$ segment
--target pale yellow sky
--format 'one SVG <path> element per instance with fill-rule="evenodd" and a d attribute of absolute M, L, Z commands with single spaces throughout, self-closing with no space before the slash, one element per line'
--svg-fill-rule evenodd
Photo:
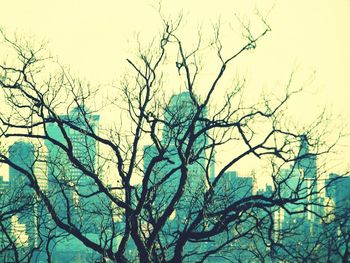
<path fill-rule="evenodd" d="M 182 10 L 184 17 L 186 34 L 193 35 L 190 31 L 203 24 L 204 35 L 208 32 L 206 27 L 220 19 L 224 24 L 234 20 L 237 13 L 240 17 L 251 17 L 255 8 L 265 12 L 274 6 L 269 18 L 269 24 L 273 30 L 258 45 L 257 49 L 247 54 L 238 64 L 237 71 L 239 75 L 245 75 L 248 81 L 248 96 L 254 97 L 258 88 L 276 92 L 287 82 L 290 72 L 297 70 L 295 85 L 307 85 L 305 94 L 294 100 L 290 108 L 294 118 L 304 122 L 311 120 L 326 105 L 335 116 L 342 115 L 341 124 L 350 122 L 349 100 L 350 96 L 350 0 L 317 0 L 245 1 L 219 0 L 215 1 L 185 0 L 172 1 L 167 0 L 162 2 L 164 12 L 174 17 Z M 0 18 L 0 25 L 10 37 L 14 32 L 38 39 L 43 39 L 49 42 L 49 50 L 63 65 L 68 65 L 76 75 L 94 85 L 108 86 L 116 81 L 127 65 L 125 60 L 132 50 L 134 37 L 139 31 L 142 40 L 146 41 L 159 32 L 159 17 L 153 6 L 157 6 L 157 1 L 73 0 L 50 1 L 46 0 L 23 1 L 15 0 L 0 0 L 1 13 Z M 344 147 L 341 162 L 348 163 L 350 154 L 349 147 Z M 249 165 L 242 164 L 242 174 L 249 173 Z M 224 39 L 229 46 L 232 35 L 226 35 Z M 312 83 L 308 81 L 315 71 Z M 348 138 L 343 145 L 350 145 Z"/>

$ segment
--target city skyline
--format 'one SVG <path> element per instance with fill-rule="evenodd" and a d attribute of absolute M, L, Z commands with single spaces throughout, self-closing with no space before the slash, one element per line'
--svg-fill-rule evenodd
<path fill-rule="evenodd" d="M 293 191 L 299 194 L 312 197 L 315 203 L 312 205 L 308 205 L 308 211 L 304 211 L 305 204 L 309 202 L 309 197 L 300 204 L 294 205 L 290 205 L 285 208 L 289 211 L 298 214 L 288 214 L 280 208 L 279 212 L 275 212 L 276 240 L 280 239 L 284 242 L 293 242 L 282 239 L 279 233 L 283 233 L 287 229 L 300 229 L 300 231 L 310 233 L 310 237 L 320 234 L 320 225 L 322 221 L 318 221 L 316 214 L 325 214 L 323 204 L 325 197 L 330 198 L 334 203 L 334 211 L 348 204 L 347 198 L 350 193 L 347 188 L 350 183 L 350 176 L 344 177 L 341 182 L 337 181 L 329 187 L 324 186 L 325 196 L 321 195 L 319 191 L 318 186 L 315 182 L 320 179 L 317 175 L 317 170 L 315 156 L 308 154 L 307 138 L 303 135 L 300 140 L 300 145 L 297 161 L 288 169 L 282 170 L 280 175 L 282 179 L 287 178 L 286 188 L 282 188 L 282 194 L 286 199 L 293 195 Z M 254 177 L 237 176 L 237 171 L 229 171 L 226 175 L 218 188 L 220 195 L 228 196 L 224 198 L 232 198 L 230 193 L 234 193 L 234 200 L 233 201 L 248 198 L 254 194 L 269 195 L 273 189 L 266 188 L 263 191 L 254 189 Z M 13 144 L 9 150 L 10 154 L 10 159 L 18 165 L 30 170 L 35 166 L 38 159 L 34 162 L 34 145 L 21 141 Z M 28 233 L 26 229 L 32 224 L 34 226 L 36 222 L 31 222 L 31 216 L 27 214 L 25 216 L 13 217 L 12 225 L 14 230 L 13 235 L 17 235 L 17 242 L 22 242 L 25 247 L 35 243 L 37 233 Z M 87 254 L 93 253 L 80 245 L 75 239 L 69 239 L 56 248 L 55 260 L 59 260 L 60 257 L 69 256 L 65 251 L 72 249 L 80 255 L 80 260 L 84 260 Z M 183 107 L 190 109 L 192 107 L 188 103 L 189 98 L 186 93 L 182 93 L 175 96 L 181 98 L 180 102 L 173 100 L 170 108 L 178 112 Z M 10 171 L 10 191 L 17 189 L 19 185 L 24 184 L 27 179 L 21 181 L 19 176 L 25 176 L 16 171 Z M 73 109 L 70 115 L 60 116 L 66 120 L 78 120 Z M 47 161 L 46 165 L 50 166 L 49 156 L 53 154 L 52 150 L 52 146 L 48 145 L 50 154 L 46 155 Z M 206 249 L 210 249 L 210 244 L 204 247 L 198 246 L 191 247 L 199 251 Z M 189 173 L 191 177 L 198 175 L 198 168 Z M 334 174 L 329 174 L 329 181 L 337 179 L 338 176 Z M 55 138 L 59 140 L 59 136 L 51 128 L 50 135 L 56 135 Z M 50 176 L 50 172 L 47 167 L 47 180 Z M 157 175 L 166 174 L 160 169 Z M 48 191 L 50 191 L 50 183 L 55 183 L 50 181 L 44 185 L 49 184 Z M 77 136 L 67 130 L 71 137 Z M 93 116 L 92 121 L 97 120 L 99 117 Z M 149 162 L 144 161 L 146 170 Z M 185 110 L 184 113 L 191 114 L 191 111 Z M 164 193 L 158 196 L 165 199 Z M 309 179 L 315 180 L 309 185 Z M 316 192 L 313 197 L 309 192 Z M 181 137 L 181 132 L 174 132 L 177 134 Z M 77 142 L 81 141 L 76 138 L 72 138 Z M 40 161 L 45 163 L 45 159 L 39 159 Z M 184 212 L 188 212 L 190 208 L 186 208 Z M 196 185 L 191 185 L 192 190 Z M 166 190 L 169 194 L 170 187 Z M 85 195 L 89 192 L 81 192 Z M 145 154 L 146 159 L 150 157 Z M 177 161 L 173 158 L 175 165 Z M 157 180 L 162 180 L 159 176 Z M 30 192 L 33 196 L 35 192 Z M 134 249 L 132 245 L 129 249 Z M 92 153 L 96 156 L 97 152 Z M 42 163 L 39 167 L 43 168 Z M 153 184 L 157 182 L 152 180 Z M 34 211 L 32 216 L 34 220 Z M 98 129 L 98 125 L 94 128 Z M 18 174 L 15 179 L 15 174 Z"/>
<path fill-rule="evenodd" d="M 275 191 L 284 198 L 289 199 L 297 198 L 298 204 L 290 203 L 274 211 L 274 238 L 287 246 L 296 241 L 283 234 L 290 229 L 310 234 L 310 240 L 321 233 L 322 222 L 316 215 L 325 215 L 324 207 L 331 199 L 335 204 L 333 212 L 347 204 L 343 196 L 336 194 L 341 184 L 336 184 L 330 188 L 323 184 L 321 189 L 318 180 L 323 180 L 318 173 L 315 154 L 309 152 L 310 143 L 307 134 L 298 135 L 298 143 L 297 156 L 289 168 L 276 173 L 275 182 L 286 181 L 276 189 L 267 187 L 260 191 L 256 185 L 256 177 L 237 176 L 237 171 L 226 171 L 215 186 L 216 177 L 211 166 L 212 158 L 206 156 L 207 152 L 203 150 L 209 145 L 210 136 L 204 134 L 193 141 L 187 138 L 187 130 L 198 109 L 188 91 L 173 95 L 164 110 L 164 122 L 168 125 L 163 127 L 161 141 L 150 146 L 146 146 L 143 159 L 144 173 L 146 178 L 149 164 L 161 156 L 162 146 L 167 149 L 164 155 L 165 164 L 159 163 L 150 170 L 150 183 L 155 186 L 159 183 L 164 189 L 158 186 L 151 193 L 152 206 L 159 207 L 160 211 L 176 190 L 176 186 L 182 178 L 183 173 L 171 172 L 174 168 L 183 166 L 179 153 L 185 151 L 189 144 L 193 144 L 187 169 L 189 178 L 184 195 L 179 203 L 174 215 L 169 221 L 169 227 L 173 232 L 186 225 L 187 220 L 193 220 L 192 212 L 200 208 L 201 198 L 192 199 L 196 193 L 208 190 L 213 185 L 218 199 L 217 206 L 223 206 L 251 198 L 255 195 L 268 197 Z M 39 185 L 45 193 L 49 194 L 55 209 L 55 213 L 65 221 L 83 226 L 84 232 L 92 240 L 98 240 L 98 225 L 102 228 L 109 210 L 112 215 L 110 201 L 104 197 L 94 198 L 89 197 L 90 193 L 97 197 L 98 188 L 88 175 L 92 171 L 103 178 L 104 174 L 97 173 L 99 153 L 97 143 L 91 136 L 99 130 L 100 115 L 92 115 L 85 105 L 80 105 L 71 108 L 68 115 L 60 115 L 58 123 L 48 123 L 46 130 L 48 137 L 43 151 L 43 145 L 21 141 L 15 142 L 9 149 L 9 160 L 30 173 L 36 174 Z M 36 201 L 32 208 L 27 209 L 25 214 L 18 213 L 11 217 L 12 235 L 16 237 L 16 242 L 23 248 L 29 248 L 38 242 L 38 231 L 31 231 L 38 228 L 41 234 L 46 233 L 47 215 L 36 212 L 42 206 Z M 97 254 L 86 248 L 75 238 L 67 238 L 56 246 L 53 260 L 59 260 L 74 258 L 85 262 L 90 256 L 98 258 Z M 13 168 L 9 168 L 10 193 L 14 193 L 23 186 L 29 191 L 20 191 L 27 195 L 26 200 L 34 198 L 34 193 L 29 186 L 29 182 L 25 175 Z M 215 249 L 209 242 L 204 244 L 193 244 L 184 251 L 194 250 L 204 254 L 206 250 Z M 196 116 L 200 119 L 194 130 L 197 134 L 205 127 L 206 113 L 207 109 L 203 109 L 204 114 Z M 78 168 L 64 151 L 65 147 L 71 147 L 72 154 L 84 168 Z M 100 216 L 95 216 L 80 214 L 81 206 L 86 211 L 99 211 Z M 136 247 L 131 242 L 128 246 L 128 253 L 133 257 Z M 166 242 L 172 234 L 165 232 L 159 237 Z M 172 179 L 164 185 L 160 184 L 170 174 Z M 329 181 L 338 179 L 336 175 L 330 174 Z M 346 184 L 350 183 L 349 176 L 343 179 Z M 223 236 L 218 234 L 215 238 L 219 241 Z M 123 220 L 118 220 L 121 228 L 124 224 Z M 65 232 L 55 230 L 57 236 Z M 45 182 L 43 171 L 46 171 L 47 182 Z M 346 188 L 343 188 L 345 199 L 347 195 Z M 243 232 L 249 225 L 240 227 Z M 36 257 L 41 260 L 42 256 L 40 252 Z M 277 251 L 282 256 L 286 251 Z M 169 250 L 167 256 L 175 253 Z M 19 204 L 15 203 L 14 210 Z M 38 163 L 40 169 L 35 168 Z M 37 213 L 43 217 L 36 217 Z M 302 238 L 299 242 L 306 242 Z"/>
<path fill-rule="evenodd" d="M 17 8 L 19 19 L 10 24 L 8 15 L 16 6 L 11 2 L 1 4 L 6 14 L 0 18 L 0 231 L 0 261 L 103 263 L 114 262 L 166 263 L 195 262 L 346 262 L 350 256 L 350 198 L 350 114 L 348 107 L 350 80 L 350 34 L 346 26 L 350 21 L 350 1 L 337 0 L 330 6 L 324 1 L 319 2 L 316 11 L 313 3 L 297 0 L 290 4 L 271 0 L 235 2 L 223 0 L 214 3 L 161 1 L 147 0 L 137 5 L 135 0 L 123 4 L 106 0 L 98 3 L 66 0 L 52 4 L 39 0 L 33 5 L 26 3 Z"/>

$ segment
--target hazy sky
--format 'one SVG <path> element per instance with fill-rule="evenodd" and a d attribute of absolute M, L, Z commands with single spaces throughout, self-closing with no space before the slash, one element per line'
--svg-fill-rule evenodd
<path fill-rule="evenodd" d="M 272 91 L 279 89 L 286 83 L 291 72 L 296 69 L 296 85 L 307 85 L 305 94 L 292 102 L 291 109 L 295 112 L 294 117 L 306 121 L 310 120 L 325 106 L 336 116 L 341 114 L 342 118 L 339 125 L 350 121 L 349 101 L 350 93 L 350 0 L 344 0 L 245 1 L 219 0 L 213 1 L 187 0 L 169 1 L 163 1 L 163 12 L 174 16 L 182 10 L 187 27 L 195 29 L 197 25 L 203 25 L 204 35 L 207 31 L 206 27 L 219 19 L 225 23 L 235 19 L 235 13 L 242 17 L 250 17 L 256 7 L 263 13 L 273 7 L 268 20 L 272 30 L 270 34 L 258 44 L 257 49 L 249 53 L 236 71 L 246 76 L 249 86 L 262 88 Z M 10 37 L 14 32 L 36 39 L 48 41 L 49 50 L 63 65 L 69 65 L 73 72 L 83 79 L 90 81 L 92 85 L 109 85 L 116 81 L 127 65 L 126 60 L 138 31 L 143 36 L 152 36 L 159 31 L 159 17 L 155 11 L 156 1 L 70 0 L 51 1 L 45 0 L 22 1 L 10 0 L 0 0 L 1 13 L 0 18 L 0 25 Z M 342 160 L 349 162 L 350 151 L 346 147 Z M 248 173 L 249 169 L 242 168 L 242 173 Z M 225 36 L 229 43 L 231 36 Z M 146 41 L 147 37 L 141 38 Z M 189 40 L 191 35 L 189 30 Z"/>

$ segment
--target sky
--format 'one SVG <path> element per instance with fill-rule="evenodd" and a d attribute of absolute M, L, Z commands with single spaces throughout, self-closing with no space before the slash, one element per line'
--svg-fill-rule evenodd
<path fill-rule="evenodd" d="M 181 11 L 184 16 L 184 30 L 185 40 L 192 41 L 193 34 L 200 24 L 204 35 L 211 34 L 210 26 L 220 20 L 224 25 L 232 26 L 230 21 L 235 21 L 236 17 L 254 22 L 255 9 L 264 14 L 269 12 L 268 23 L 272 30 L 258 45 L 254 51 L 248 53 L 237 65 L 233 74 L 244 75 L 247 80 L 248 98 L 253 98 L 263 89 L 277 94 L 288 80 L 291 72 L 295 71 L 295 86 L 306 86 L 303 95 L 292 100 L 289 110 L 297 122 L 306 123 L 315 118 L 324 107 L 332 114 L 334 129 L 350 122 L 349 100 L 350 96 L 350 0 L 323 0 L 239 1 L 221 0 L 211 1 L 189 0 L 168 1 L 163 0 L 162 9 L 167 16 L 176 17 Z M 157 1 L 83 0 L 63 0 L 59 1 L 47 0 L 22 1 L 16 0 L 8 1 L 0 0 L 1 11 L 0 25 L 9 37 L 15 33 L 39 41 L 47 41 L 50 52 L 61 64 L 69 66 L 76 76 L 102 89 L 117 82 L 127 66 L 126 60 L 134 50 L 135 46 L 135 39 L 138 34 L 145 43 L 160 31 L 160 20 L 157 11 Z M 349 164 L 350 148 L 349 138 L 341 142 L 342 153 L 338 161 L 344 165 Z M 238 30 L 233 26 L 234 36 L 227 31 L 223 38 L 228 46 L 239 38 Z M 236 169 L 242 174 L 249 174 L 251 167 L 249 161 Z M 209 69 L 207 73 L 209 79 L 213 72 Z M 176 85 L 170 89 L 176 91 Z M 101 116 L 106 119 L 111 115 Z"/>

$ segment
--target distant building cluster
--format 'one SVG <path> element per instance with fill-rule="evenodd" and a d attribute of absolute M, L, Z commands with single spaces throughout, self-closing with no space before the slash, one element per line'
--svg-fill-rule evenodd
<path fill-rule="evenodd" d="M 70 236 L 63 237 L 64 231 L 54 228 L 46 209 L 32 186 L 38 184 L 36 188 L 48 195 L 58 216 L 66 221 L 70 221 L 77 225 L 84 224 L 85 232 L 93 239 L 97 240 L 96 232 L 100 231 L 98 223 L 102 220 L 98 215 L 91 218 L 91 214 L 79 214 L 82 206 L 93 211 L 95 207 L 101 209 L 110 205 L 98 192 L 98 188 L 91 177 L 87 176 L 77 167 L 72 159 L 58 147 L 58 143 L 68 147 L 65 139 L 66 135 L 72 144 L 74 155 L 87 171 L 93 171 L 97 169 L 98 159 L 98 144 L 90 137 L 85 135 L 83 131 L 90 129 L 97 133 L 99 115 L 87 115 L 83 107 L 73 108 L 69 115 L 60 115 L 60 119 L 72 123 L 81 130 L 76 130 L 66 124 L 48 123 L 47 128 L 47 135 L 54 139 L 56 143 L 46 140 L 35 143 L 24 141 L 18 141 L 12 144 L 8 150 L 9 160 L 20 169 L 9 168 L 9 181 L 5 181 L 0 175 L 0 194 L 2 201 L 12 204 L 6 207 L 7 212 L 16 211 L 9 224 L 10 232 L 19 248 L 19 252 L 24 251 L 29 247 L 35 247 L 44 238 L 55 235 L 61 240 L 56 245 L 56 240 L 52 240 L 51 247 L 54 251 L 52 258 L 54 262 L 71 262 L 77 260 L 84 262 L 91 257 L 92 251 L 88 249 L 78 240 Z M 37 255 L 36 260 L 40 262 L 46 262 L 46 257 Z M 0 258 L 6 261 L 6 257 L 12 257 L 4 252 Z"/>
<path fill-rule="evenodd" d="M 214 184 L 215 197 L 218 201 L 217 205 L 223 207 L 235 204 L 239 205 L 240 200 L 256 195 L 269 197 L 277 196 L 291 201 L 276 207 L 270 207 L 274 222 L 273 239 L 287 246 L 305 246 L 305 236 L 311 238 L 320 234 L 324 224 L 334 221 L 337 216 L 337 211 L 350 204 L 350 177 L 341 177 L 335 174 L 331 174 L 323 180 L 317 173 L 316 156 L 309 151 L 307 137 L 301 136 L 299 153 L 294 163 L 287 169 L 280 169 L 275 180 L 282 183 L 259 190 L 253 177 L 243 177 L 232 171 L 225 172 L 219 181 L 215 181 L 215 152 L 208 165 L 208 154 L 205 150 L 208 143 L 204 133 L 191 142 L 183 138 L 187 138 L 187 129 L 196 110 L 189 94 L 185 92 L 173 96 L 164 114 L 167 124 L 163 131 L 161 144 L 167 146 L 165 151 L 156 143 L 144 147 L 143 168 L 154 188 L 149 198 L 150 204 L 162 211 L 168 206 L 177 190 L 177 186 L 184 175 L 181 158 L 181 151 L 186 149 L 186 145 L 193 143 L 186 172 L 188 179 L 183 196 L 178 203 L 169 223 L 169 233 L 163 231 L 160 238 L 169 239 L 167 235 L 176 228 L 181 231 L 203 203 L 202 197 L 195 194 L 210 188 L 210 184 Z M 84 228 L 84 232 L 97 242 L 104 216 L 104 211 L 110 211 L 110 200 L 100 193 L 93 176 L 89 176 L 89 172 L 96 174 L 99 160 L 99 147 L 97 142 L 89 136 L 85 135 L 84 131 L 98 132 L 99 115 L 85 115 L 86 108 L 75 108 L 67 115 L 59 116 L 62 120 L 73 123 L 74 127 L 66 124 L 48 123 L 47 128 L 47 135 L 54 139 L 54 142 L 46 140 L 36 144 L 23 141 L 15 142 L 8 150 L 9 159 L 17 169 L 9 168 L 9 182 L 0 175 L 0 196 L 3 203 L 7 201 L 11 204 L 5 210 L 16 211 L 9 222 L 10 232 L 16 243 L 23 247 L 34 246 L 40 242 L 39 237 L 49 237 L 52 230 L 57 236 L 63 235 L 64 231 L 54 228 L 42 203 L 33 189 L 33 185 L 48 195 L 59 217 Z M 52 243 L 54 262 L 85 262 L 92 252 L 76 239 L 71 237 L 63 237 L 59 243 Z M 200 245 L 193 243 L 187 250 L 209 250 L 213 243 L 209 242 Z M 73 156 L 68 156 L 58 145 L 74 148 Z M 299 231 L 303 234 L 298 242 L 295 237 L 287 234 L 291 231 Z M 242 227 L 238 227 L 232 230 L 238 233 L 244 232 L 250 226 L 242 223 Z M 154 164 L 153 159 L 161 154 L 164 160 Z M 199 131 L 203 126 L 199 120 L 194 130 Z M 130 254 L 135 253 L 131 244 L 128 248 Z M 67 145 L 65 137 L 69 137 L 72 145 Z M 205 109 L 199 118 L 206 118 Z M 85 211 L 95 211 L 93 216 Z M 222 233 L 216 239 L 225 238 Z M 6 259 L 4 253 L 0 259 Z M 84 167 L 78 167 L 80 162 Z"/>

